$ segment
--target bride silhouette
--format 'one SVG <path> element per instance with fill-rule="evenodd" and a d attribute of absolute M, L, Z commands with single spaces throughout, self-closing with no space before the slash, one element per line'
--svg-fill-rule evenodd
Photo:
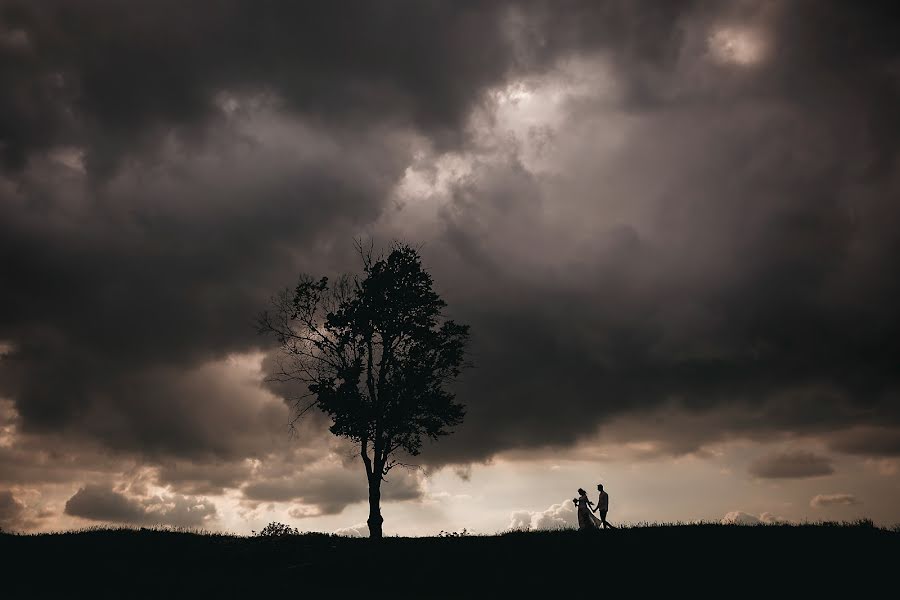
<path fill-rule="evenodd" d="M 579 497 L 572 499 L 577 508 L 578 524 L 579 531 L 592 530 L 599 530 L 602 524 L 600 520 L 595 517 L 590 508 L 593 504 L 588 498 L 585 490 L 578 488 Z"/>

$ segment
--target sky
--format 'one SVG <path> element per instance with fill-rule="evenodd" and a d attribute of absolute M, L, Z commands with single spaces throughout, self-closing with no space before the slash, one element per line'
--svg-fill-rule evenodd
<path fill-rule="evenodd" d="M 389 475 L 383 487 L 386 535 L 572 526 L 574 492 L 605 484 L 613 523 L 680 521 L 792 522 L 869 518 L 884 526 L 900 522 L 900 206 L 900 48 L 896 3 L 823 1 L 633 2 L 624 0 L 420 1 L 299 3 L 265 0 L 119 2 L 111 0 L 0 0 L 0 528 L 34 532 L 102 525 L 161 525 L 248 534 L 275 520 L 306 530 L 366 535 L 366 480 L 354 450 L 328 433 L 325 417 L 310 415 L 289 431 L 291 389 L 269 382 L 275 359 L 273 340 L 258 336 L 253 318 L 302 273 L 325 277 L 359 270 L 356 238 L 386 249 L 394 239 L 417 246 L 452 319 L 471 325 L 473 364 L 453 387 L 468 413 L 462 426 Z"/>

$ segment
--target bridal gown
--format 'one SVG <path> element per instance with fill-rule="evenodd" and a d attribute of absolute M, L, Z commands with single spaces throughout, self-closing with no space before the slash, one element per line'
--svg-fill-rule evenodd
<path fill-rule="evenodd" d="M 587 504 L 587 498 L 584 496 L 580 496 L 578 500 L 578 507 L 577 511 L 578 519 L 578 530 L 584 530 L 599 529 L 603 523 L 598 518 L 594 516 Z"/>

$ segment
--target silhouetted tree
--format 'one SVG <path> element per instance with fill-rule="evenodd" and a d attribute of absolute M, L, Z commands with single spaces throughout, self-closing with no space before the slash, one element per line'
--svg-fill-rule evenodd
<path fill-rule="evenodd" d="M 442 309 L 447 305 L 432 289 L 432 277 L 423 269 L 418 251 L 407 245 L 395 244 L 387 256 L 374 258 L 371 251 L 357 245 L 362 260 L 363 276 L 344 276 L 333 282 L 302 275 L 296 288 L 273 298 L 271 310 L 262 314 L 258 321 L 260 333 L 275 334 L 284 358 L 275 380 L 304 382 L 310 392 L 296 401 L 294 422 L 310 410 L 319 409 L 332 419 L 331 432 L 357 443 L 368 481 L 369 517 L 367 521 L 371 538 L 381 538 L 383 520 L 380 509 L 381 483 L 390 470 L 398 465 L 397 452 L 418 455 L 424 438 L 435 439 L 450 432 L 448 428 L 461 423 L 465 410 L 445 387 L 460 374 L 465 362 L 464 353 L 468 338 L 468 327 L 443 318 Z"/>

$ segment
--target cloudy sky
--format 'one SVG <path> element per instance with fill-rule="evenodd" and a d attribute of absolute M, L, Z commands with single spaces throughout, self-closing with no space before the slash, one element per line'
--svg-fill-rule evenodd
<path fill-rule="evenodd" d="M 866 515 L 882 525 L 900 522 L 900 166 L 900 42 L 895 4 L 814 1 L 638 2 L 619 0 L 488 2 L 417 1 L 297 3 L 269 1 L 0 0 L 0 528 L 37 531 L 110 523 L 161 524 L 248 533 L 273 519 L 318 531 L 364 532 L 366 478 L 351 449 L 329 435 L 322 417 L 307 418 L 291 436 L 285 390 L 266 382 L 273 347 L 253 329 L 254 315 L 302 272 L 328 276 L 358 268 L 354 238 L 418 245 L 453 318 L 471 325 L 473 363 L 455 388 L 469 415 L 454 435 L 424 449 L 416 470 L 392 472 L 384 489 L 386 534 L 420 535 L 462 530 L 485 532 L 571 523 L 574 489 L 604 483 L 611 495 L 610 521 L 851 519 Z"/>

